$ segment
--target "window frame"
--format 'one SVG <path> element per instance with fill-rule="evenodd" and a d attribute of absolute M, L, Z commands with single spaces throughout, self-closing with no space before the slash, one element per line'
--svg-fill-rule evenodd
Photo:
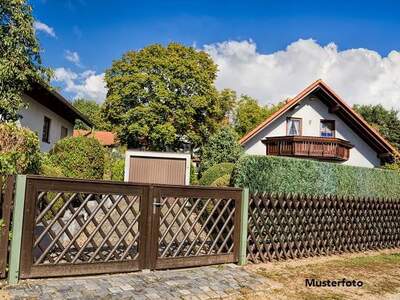
<path fill-rule="evenodd" d="M 42 142 L 44 142 L 50 144 L 50 138 L 51 122 L 51 118 L 44 116 L 43 120 L 42 137 Z"/>
<path fill-rule="evenodd" d="M 303 135 L 303 131 L 302 120 L 304 119 L 297 117 L 287 117 L 286 120 L 286 135 L 289 136 L 301 136 Z M 297 135 L 290 135 L 289 132 L 289 122 L 290 120 L 294 120 L 299 121 L 299 134 Z"/>
<path fill-rule="evenodd" d="M 68 128 L 62 125 L 61 126 L 60 139 L 62 139 L 66 137 L 68 137 Z M 63 131 L 65 128 L 66 135 L 63 135 Z"/>
<path fill-rule="evenodd" d="M 320 133 L 320 137 L 325 138 L 335 138 L 336 136 L 336 124 L 335 120 L 329 119 L 320 119 L 320 130 L 319 128 Z M 322 136 L 322 127 L 321 127 L 323 123 L 331 123 L 333 124 L 333 128 L 332 131 L 333 135 L 328 137 L 329 136 Z"/>

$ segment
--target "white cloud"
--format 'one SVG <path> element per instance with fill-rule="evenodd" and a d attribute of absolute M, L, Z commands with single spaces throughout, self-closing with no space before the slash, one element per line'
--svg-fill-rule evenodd
<path fill-rule="evenodd" d="M 76 65 L 76 66 L 81 67 L 80 58 L 78 53 L 74 51 L 66 50 L 65 53 L 65 59 L 71 62 Z"/>
<path fill-rule="evenodd" d="M 301 39 L 289 45 L 285 50 L 265 54 L 257 52 L 256 45 L 253 41 L 228 41 L 204 46 L 204 50 L 211 55 L 219 67 L 219 71 L 216 84 L 218 88 L 231 88 L 240 93 L 247 94 L 256 98 L 262 103 L 275 103 L 288 97 L 292 97 L 311 83 L 320 78 L 326 82 L 347 102 L 351 104 L 376 104 L 380 103 L 386 107 L 400 109 L 400 52 L 392 50 L 386 57 L 380 56 L 377 52 L 362 48 L 339 51 L 336 44 L 332 43 L 321 45 L 311 39 L 305 40 Z"/>
<path fill-rule="evenodd" d="M 68 69 L 62 68 L 57 68 L 54 73 L 55 73 L 54 81 L 59 82 L 63 84 L 63 90 L 66 92 L 72 93 L 74 98 L 83 98 L 88 99 L 95 100 L 99 103 L 103 102 L 106 96 L 107 92 L 104 79 L 104 73 L 98 74 L 94 71 L 90 70 L 87 70 L 81 73 L 76 73 Z"/>
<path fill-rule="evenodd" d="M 44 32 L 50 36 L 56 38 L 56 35 L 54 29 L 46 24 L 39 21 L 35 21 L 34 24 L 34 28 L 36 31 L 40 31 Z"/>

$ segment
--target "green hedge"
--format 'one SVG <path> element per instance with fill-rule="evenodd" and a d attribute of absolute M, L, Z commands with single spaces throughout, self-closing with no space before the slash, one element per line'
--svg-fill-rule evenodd
<path fill-rule="evenodd" d="M 230 175 L 232 172 L 234 168 L 234 164 L 232 163 L 221 163 L 213 166 L 206 170 L 203 174 L 203 175 L 199 181 L 200 185 L 205 185 L 209 186 L 210 185 L 216 180 L 221 177 L 225 175 Z"/>
<path fill-rule="evenodd" d="M 398 172 L 388 170 L 348 166 L 334 163 L 320 162 L 311 160 L 288 158 L 282 157 L 246 155 L 241 158 L 236 165 L 232 175 L 232 185 L 240 187 L 248 187 L 252 192 L 259 191 L 283 193 L 296 193 L 316 195 L 322 195 L 326 194 L 343 196 L 374 197 L 400 198 L 400 176 Z"/>

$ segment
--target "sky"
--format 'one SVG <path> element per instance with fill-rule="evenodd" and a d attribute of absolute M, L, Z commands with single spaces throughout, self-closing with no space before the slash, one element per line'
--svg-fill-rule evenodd
<path fill-rule="evenodd" d="M 126 51 L 140 49 L 154 43 L 167 44 L 171 42 L 178 42 L 209 53 L 218 65 L 217 89 L 230 88 L 241 94 L 246 94 L 258 99 L 261 104 L 271 104 L 293 96 L 314 81 L 321 78 L 350 104 L 382 104 L 388 108 L 400 109 L 400 1 L 353 1 L 318 1 L 235 1 L 198 1 L 68 0 L 30 0 L 33 10 L 36 33 L 43 49 L 42 56 L 44 64 L 54 69 L 55 77 L 52 83 L 70 100 L 81 97 L 95 100 L 100 103 L 104 101 L 107 90 L 103 80 L 105 70 Z"/>

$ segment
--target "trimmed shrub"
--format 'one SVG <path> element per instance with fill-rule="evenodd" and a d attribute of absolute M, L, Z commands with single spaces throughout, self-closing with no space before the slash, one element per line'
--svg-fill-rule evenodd
<path fill-rule="evenodd" d="M 112 165 L 111 168 L 111 180 L 119 181 L 123 181 L 124 179 L 124 175 L 125 159 L 123 159 L 119 158 L 114 160 Z"/>
<path fill-rule="evenodd" d="M 223 163 L 235 163 L 243 153 L 243 147 L 238 143 L 239 137 L 234 128 L 228 127 L 224 127 L 211 136 L 207 143 L 204 146 L 201 151 L 201 158 L 200 171 L 201 175 L 205 171 L 211 167 L 216 164 Z"/>
<path fill-rule="evenodd" d="M 204 172 L 203 175 L 199 181 L 200 185 L 210 185 L 219 178 L 225 175 L 229 175 L 233 172 L 234 164 L 232 163 L 221 163 L 213 166 Z"/>
<path fill-rule="evenodd" d="M 88 137 L 69 137 L 58 141 L 50 152 L 49 157 L 51 164 L 60 167 L 64 176 L 69 177 L 87 179 L 102 179 L 104 171 L 104 163 L 105 152 L 102 146 L 96 139 Z"/>
<path fill-rule="evenodd" d="M 126 148 L 124 147 L 120 147 L 116 148 L 110 149 L 105 149 L 105 155 L 104 174 L 103 179 L 105 180 L 109 180 L 122 181 L 124 180 L 124 176 L 125 156 Z"/>
<path fill-rule="evenodd" d="M 29 129 L 21 127 L 11 123 L 0 124 L 0 174 L 37 174 L 40 169 L 41 159 L 39 143 L 37 135 Z"/>
<path fill-rule="evenodd" d="M 195 167 L 192 162 L 190 165 L 190 185 L 198 185 L 199 183 L 195 169 Z"/>
<path fill-rule="evenodd" d="M 220 187 L 224 187 L 229 186 L 231 178 L 231 176 L 230 174 L 226 174 L 216 179 L 211 185 L 211 186 Z"/>
<path fill-rule="evenodd" d="M 54 177 L 65 177 L 60 166 L 54 165 L 49 156 L 48 153 L 43 153 L 42 157 L 42 161 L 41 165 L 40 174 L 45 176 Z"/>
<path fill-rule="evenodd" d="M 388 170 L 348 166 L 332 163 L 315 161 L 302 159 L 268 156 L 245 155 L 241 158 L 236 165 L 232 175 L 232 182 L 234 186 L 241 187 L 247 187 L 253 192 L 302 193 L 300 194 L 323 195 L 328 194 L 342 196 L 371 197 L 379 197 L 400 198 L 400 176 L 398 172 Z"/>

